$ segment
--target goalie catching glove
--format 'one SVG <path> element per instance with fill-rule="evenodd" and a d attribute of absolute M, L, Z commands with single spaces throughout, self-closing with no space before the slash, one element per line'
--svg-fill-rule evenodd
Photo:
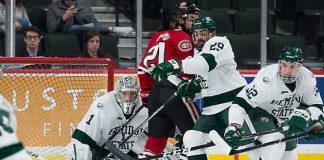
<path fill-rule="evenodd" d="M 230 125 L 230 126 L 226 128 L 224 135 L 224 139 L 226 143 L 227 142 L 232 148 L 237 149 L 241 144 L 241 140 L 240 140 L 242 135 L 241 130 L 242 129 L 238 128 L 235 126 Z"/>
<path fill-rule="evenodd" d="M 207 88 L 206 81 L 200 76 L 195 76 L 197 77 L 189 81 L 185 80 L 179 83 L 178 88 L 178 96 L 183 97 L 194 98 L 196 93 L 202 92 L 201 91 L 201 89 Z"/>
<path fill-rule="evenodd" d="M 305 129 L 307 125 L 307 124 L 310 120 L 310 114 L 307 110 L 299 109 L 295 109 L 293 113 L 291 118 L 289 119 L 288 123 L 289 127 L 288 134 L 291 135 L 295 134 L 299 132 L 303 132 Z"/>
<path fill-rule="evenodd" d="M 177 59 L 172 59 L 170 60 L 162 63 L 155 67 L 152 72 L 151 77 L 158 81 L 162 81 L 166 80 L 169 75 L 178 75 L 181 71 L 181 64 L 179 60 Z"/>

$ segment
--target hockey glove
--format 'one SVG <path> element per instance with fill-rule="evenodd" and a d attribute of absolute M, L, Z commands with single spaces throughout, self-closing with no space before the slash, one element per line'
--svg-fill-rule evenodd
<path fill-rule="evenodd" d="M 323 115 L 321 115 L 318 120 L 313 120 L 309 123 L 309 127 L 310 131 L 313 131 L 308 135 L 309 136 L 304 138 L 309 141 L 315 140 L 320 138 L 324 138 L 324 131 L 320 132 L 315 132 L 318 130 L 320 130 L 324 128 L 324 119 Z"/>
<path fill-rule="evenodd" d="M 241 144 L 240 139 L 242 135 L 241 130 L 242 129 L 235 127 L 237 126 L 230 126 L 226 128 L 224 136 L 224 139 L 232 148 L 237 149 Z"/>
<path fill-rule="evenodd" d="M 293 113 L 291 118 L 289 119 L 288 123 L 289 127 L 288 132 L 289 135 L 295 134 L 299 132 L 303 132 L 305 129 L 307 124 L 310 120 L 310 114 L 307 110 L 299 109 L 295 109 Z"/>
<path fill-rule="evenodd" d="M 169 75 L 178 75 L 181 71 L 181 64 L 179 60 L 177 59 L 172 59 L 170 60 L 162 63 L 155 67 L 152 72 L 151 77 L 158 81 L 162 81 L 166 80 Z"/>
<path fill-rule="evenodd" d="M 204 79 L 199 76 L 198 77 L 198 78 L 193 79 L 189 81 L 185 80 L 179 83 L 178 88 L 178 95 L 181 97 L 185 97 L 192 98 L 192 100 L 195 96 L 195 94 L 201 92 L 201 89 L 206 88 L 206 84 Z"/>

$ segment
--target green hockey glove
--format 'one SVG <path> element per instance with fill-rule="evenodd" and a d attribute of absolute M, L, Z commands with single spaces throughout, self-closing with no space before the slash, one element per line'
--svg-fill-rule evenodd
<path fill-rule="evenodd" d="M 227 127 L 224 134 L 224 138 L 225 142 L 227 142 L 232 148 L 237 149 L 239 146 L 240 148 L 241 143 L 240 139 L 242 135 L 241 130 L 242 129 L 238 128 L 235 126 L 234 126 L 231 125 Z"/>
<path fill-rule="evenodd" d="M 185 80 L 180 83 L 179 82 L 178 89 L 178 95 L 181 97 L 185 97 L 192 98 L 192 100 L 195 96 L 195 94 L 201 92 L 201 89 L 206 88 L 206 84 L 204 79 L 202 77 L 198 76 L 196 78 L 189 81 Z"/>
<path fill-rule="evenodd" d="M 289 135 L 295 134 L 299 132 L 303 132 L 305 129 L 307 124 L 310 120 L 310 114 L 307 110 L 299 109 L 295 109 L 293 113 L 291 118 L 289 119 L 288 123 L 289 127 L 288 132 Z"/>
<path fill-rule="evenodd" d="M 155 67 L 152 72 L 151 77 L 158 81 L 162 81 L 166 80 L 169 75 L 178 75 L 181 71 L 181 64 L 179 60 L 177 59 L 172 59 L 170 60 L 162 63 Z"/>
<path fill-rule="evenodd" d="M 324 138 L 324 131 L 320 132 L 315 132 L 318 130 L 320 130 L 324 128 L 324 119 L 323 115 L 321 115 L 318 120 L 312 120 L 309 124 L 309 129 L 313 132 L 309 132 L 311 133 L 306 137 L 304 138 L 309 141 L 310 141 L 322 138 Z"/>

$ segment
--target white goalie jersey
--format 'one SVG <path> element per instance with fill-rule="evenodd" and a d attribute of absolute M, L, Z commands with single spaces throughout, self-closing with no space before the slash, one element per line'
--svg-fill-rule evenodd
<path fill-rule="evenodd" d="M 16 117 L 12 106 L 1 94 L 0 97 L 0 159 L 5 160 L 27 160 L 31 159 L 30 157 L 24 149 L 22 144 L 18 139 L 16 135 Z"/>
<path fill-rule="evenodd" d="M 322 106 L 323 104 L 320 94 L 316 86 L 316 80 L 313 74 L 309 70 L 302 66 L 299 71 L 300 76 L 296 81 L 296 86 L 293 91 L 288 88 L 281 79 L 278 72 L 278 64 L 274 64 L 265 67 L 260 70 L 254 80 L 249 85 L 245 86 L 243 90 L 237 96 L 243 98 L 253 107 L 259 107 L 265 110 L 272 115 L 277 118 L 278 122 L 282 122 L 287 119 L 300 104 L 304 104 L 309 107 L 318 105 Z M 322 112 L 319 108 L 314 115 L 311 112 L 311 116 L 315 116 L 314 119 L 318 118 L 318 114 L 322 114 Z M 234 123 L 232 120 L 229 121 Z M 234 117 L 231 118 L 235 119 Z"/>
<path fill-rule="evenodd" d="M 127 120 L 115 97 L 116 91 L 112 91 L 97 99 L 97 100 L 92 103 L 89 110 L 84 117 L 73 134 L 72 139 L 72 143 L 67 146 L 68 154 L 70 158 L 76 155 L 78 156 L 78 159 L 91 159 L 91 153 L 90 149 L 95 149 L 101 146 L 106 142 L 108 138 L 115 134 L 122 126 Z M 144 106 L 137 114 L 129 124 L 125 126 L 123 130 L 114 137 L 111 141 L 118 147 L 128 135 L 132 134 L 135 129 L 148 117 L 148 111 Z M 131 149 L 135 152 L 141 152 L 144 148 L 145 139 L 140 142 L 137 140 L 143 131 L 147 129 L 147 124 L 136 133 L 135 132 L 133 137 L 128 140 L 121 146 L 119 148 L 122 152 L 127 153 Z M 134 110 L 135 112 L 142 104 L 142 102 L 139 100 Z M 136 143 L 143 143 L 140 146 Z"/>

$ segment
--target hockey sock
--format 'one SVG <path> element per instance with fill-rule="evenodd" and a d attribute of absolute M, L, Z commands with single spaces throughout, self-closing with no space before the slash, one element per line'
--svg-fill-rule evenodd
<path fill-rule="evenodd" d="M 152 137 L 148 137 L 148 138 L 145 145 L 145 150 L 147 150 L 155 154 L 161 154 L 166 145 L 167 141 L 167 137 L 158 138 Z"/>

